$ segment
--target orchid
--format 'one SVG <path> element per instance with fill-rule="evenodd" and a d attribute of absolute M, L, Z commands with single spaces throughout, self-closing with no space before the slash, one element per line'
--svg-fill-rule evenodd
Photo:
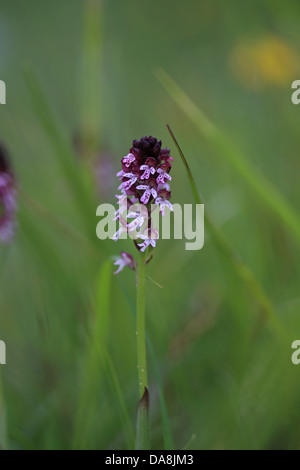
<path fill-rule="evenodd" d="M 151 213 L 155 210 L 155 206 L 158 206 L 162 216 L 165 216 L 165 208 L 167 207 L 172 211 L 172 204 L 168 201 L 171 197 L 171 193 L 168 182 L 172 180 L 170 173 L 173 159 L 170 155 L 170 150 L 166 148 L 162 148 L 162 142 L 157 140 L 155 137 L 149 136 L 138 140 L 134 140 L 128 154 L 121 159 L 122 169 L 117 173 L 117 177 L 121 182 L 118 189 L 122 193 L 115 196 L 120 200 L 126 197 L 125 207 L 129 208 L 131 204 L 139 203 L 145 205 L 147 217 L 138 211 L 131 211 L 127 216 L 123 216 L 119 208 L 115 213 L 115 220 L 119 220 L 121 226 L 112 238 L 117 241 L 122 233 L 130 233 L 143 226 L 149 227 L 138 235 L 142 243 L 135 243 L 136 247 L 142 252 L 155 248 L 159 234 L 157 230 L 151 232 Z M 156 236 L 150 236 L 151 233 Z M 128 221 L 127 219 L 135 219 Z M 116 273 L 120 273 L 119 269 Z"/>
<path fill-rule="evenodd" d="M 169 201 L 171 194 L 169 183 L 172 179 L 170 173 L 172 160 L 169 149 L 162 147 L 162 142 L 151 136 L 134 141 L 127 155 L 121 159 L 122 169 L 117 173 L 117 177 L 121 183 L 118 188 L 121 194 L 115 195 L 119 201 L 119 208 L 115 213 L 115 220 L 118 220 L 120 225 L 118 230 L 111 239 L 118 240 L 123 233 L 128 233 L 130 237 L 134 239 L 134 243 L 139 253 L 138 263 L 129 253 L 122 252 L 120 257 L 116 259 L 114 264 L 119 267 L 114 274 L 119 274 L 126 266 L 136 271 L 137 306 L 136 311 L 137 363 L 138 370 L 140 402 L 137 423 L 137 449 L 149 449 L 148 438 L 148 412 L 149 398 L 147 372 L 145 323 L 145 295 L 146 265 L 152 258 L 152 252 L 155 248 L 159 237 L 158 229 L 153 226 L 152 214 L 159 206 L 160 213 L 164 217 L 166 207 L 173 211 L 172 205 Z"/>

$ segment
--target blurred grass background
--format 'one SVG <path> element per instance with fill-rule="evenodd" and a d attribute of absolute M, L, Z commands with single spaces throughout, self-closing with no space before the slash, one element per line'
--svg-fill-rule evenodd
<path fill-rule="evenodd" d="M 116 172 L 133 139 L 152 134 L 173 150 L 172 201 L 183 204 L 195 201 L 182 163 L 165 125 L 169 122 L 187 157 L 198 188 L 218 230 L 253 273 L 271 303 L 283 336 L 275 336 L 260 306 L 207 229 L 204 248 L 198 252 L 184 251 L 184 241 L 160 240 L 147 273 L 164 288 L 147 283 L 147 327 L 154 354 L 149 356 L 153 448 L 190 446 L 194 449 L 291 449 L 300 447 L 300 372 L 291 362 L 291 343 L 300 336 L 299 239 L 214 146 L 205 137 L 156 79 L 155 70 L 163 68 L 260 173 L 271 182 L 297 215 L 300 209 L 299 168 L 299 108 L 291 104 L 291 83 L 300 77 L 299 1 L 259 0 L 245 4 L 236 0 L 185 0 L 120 1 L 66 0 L 15 2 L 0 0 L 0 77 L 7 85 L 7 104 L 0 107 L 0 138 L 10 151 L 19 185 L 19 227 L 16 239 L 9 247 L 1 246 L 0 337 L 7 346 L 7 365 L 0 368 L 2 377 L 0 442 L 3 447 L 33 449 L 95 448 L 102 449 L 133 448 L 137 395 L 134 305 L 136 280 L 129 270 L 113 278 L 110 256 L 125 250 L 135 254 L 130 241 L 101 241 L 96 238 L 96 206 L 103 202 L 115 203 Z M 168 419 L 160 406 L 162 392 L 167 406 Z"/>

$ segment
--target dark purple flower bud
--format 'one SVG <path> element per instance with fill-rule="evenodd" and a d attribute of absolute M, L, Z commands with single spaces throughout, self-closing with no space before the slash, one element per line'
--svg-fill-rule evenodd
<path fill-rule="evenodd" d="M 140 141 L 136 140 L 133 140 L 133 147 L 138 148 L 139 148 L 140 145 Z"/>
<path fill-rule="evenodd" d="M 151 136 L 147 137 L 143 137 L 140 141 L 134 141 L 134 148 L 138 148 L 141 157 L 144 161 L 148 158 L 150 157 L 157 158 L 159 154 L 161 147 L 161 141 L 158 142 L 156 138 Z"/>
<path fill-rule="evenodd" d="M 158 157 L 158 156 L 160 152 L 161 146 L 160 148 L 159 142 L 158 144 L 157 142 L 153 148 L 153 155 L 155 158 Z"/>
<path fill-rule="evenodd" d="M 170 162 L 174 160 L 173 159 L 170 155 L 170 150 L 166 148 L 162 148 L 160 152 L 158 158 L 159 163 L 161 163 L 168 162 L 171 166 Z"/>
<path fill-rule="evenodd" d="M 154 147 L 156 145 L 157 141 L 157 139 L 151 136 L 149 138 L 145 138 L 149 143 L 151 147 Z"/>
<path fill-rule="evenodd" d="M 0 240 L 4 243 L 8 243 L 12 240 L 15 230 L 16 197 L 15 182 L 10 163 L 7 156 L 5 148 L 0 144 Z"/>
<path fill-rule="evenodd" d="M 168 161 L 164 163 L 161 163 L 158 168 L 162 170 L 163 170 L 163 172 L 169 173 L 171 169 L 171 165 L 169 161 Z"/>
<path fill-rule="evenodd" d="M 146 159 L 145 164 L 146 165 L 150 167 L 154 167 L 154 169 L 157 165 L 157 160 L 155 158 L 151 157 L 150 157 Z"/>

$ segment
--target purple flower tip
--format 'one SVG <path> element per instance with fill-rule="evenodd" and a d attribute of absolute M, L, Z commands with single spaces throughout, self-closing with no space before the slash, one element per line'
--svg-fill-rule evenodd
<path fill-rule="evenodd" d="M 117 173 L 122 182 L 120 187 L 123 193 L 130 197 L 133 196 L 140 202 L 145 205 L 150 204 L 154 202 L 160 189 L 168 183 L 172 179 L 169 173 L 172 166 L 172 159 L 170 155 L 170 150 L 166 148 L 162 148 L 162 143 L 160 139 L 159 141 L 154 137 L 151 136 L 147 137 L 143 137 L 139 140 L 134 140 L 131 148 L 128 154 L 122 158 L 122 171 Z"/>
<path fill-rule="evenodd" d="M 14 178 L 9 160 L 4 146 L 0 144 L 0 241 L 4 243 L 8 243 L 12 241 L 15 230 L 15 215 L 17 206 L 16 203 L 16 194 Z"/>

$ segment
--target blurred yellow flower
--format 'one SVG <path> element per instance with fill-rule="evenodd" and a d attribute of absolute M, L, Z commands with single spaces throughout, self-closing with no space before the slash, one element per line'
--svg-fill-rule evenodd
<path fill-rule="evenodd" d="M 229 57 L 230 65 L 235 76 L 246 88 L 258 89 L 271 84 L 280 86 L 285 85 L 296 79 L 300 70 L 298 56 L 294 49 L 281 38 L 273 35 L 268 35 L 255 42 L 241 42 L 234 47 Z"/>

